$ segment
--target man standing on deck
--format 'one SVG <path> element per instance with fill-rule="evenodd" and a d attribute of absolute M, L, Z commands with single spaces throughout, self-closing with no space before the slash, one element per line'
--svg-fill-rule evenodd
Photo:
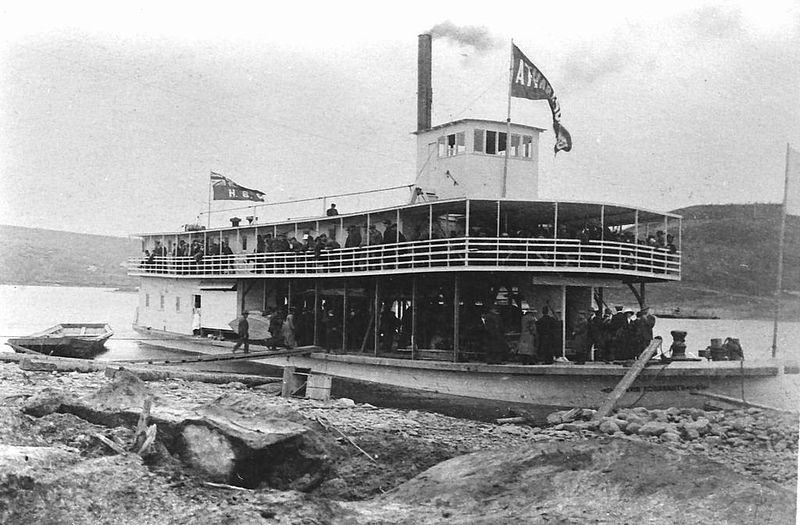
<path fill-rule="evenodd" d="M 591 348 L 591 343 L 589 333 L 589 323 L 587 319 L 587 314 L 583 311 L 579 311 L 573 329 L 573 348 L 575 355 L 576 364 L 581 365 L 585 363 Z"/>
<path fill-rule="evenodd" d="M 503 326 L 503 322 L 497 307 L 493 305 L 485 315 L 483 319 L 486 337 L 486 347 L 487 364 L 501 364 L 506 356 L 508 349 Z"/>
<path fill-rule="evenodd" d="M 336 210 L 336 205 L 335 203 L 331 203 L 331 205 L 329 209 L 327 209 L 326 214 L 328 216 L 337 216 L 339 213 L 337 209 Z"/>
<path fill-rule="evenodd" d="M 523 365 L 537 364 L 539 360 L 538 349 L 539 344 L 538 337 L 539 339 L 537 328 L 536 310 L 525 304 L 522 308 L 524 313 L 521 319 L 521 325 L 518 352 Z"/>
<path fill-rule="evenodd" d="M 642 351 L 649 345 L 653 338 L 653 329 L 655 325 L 656 319 L 650 312 L 650 308 L 646 305 L 637 313 L 637 317 L 635 321 L 636 325 L 636 331 L 638 347 L 638 352 Z"/>
<path fill-rule="evenodd" d="M 248 312 L 244 311 L 242 314 L 242 318 L 239 322 L 238 327 L 238 331 L 239 339 L 233 348 L 233 353 L 235 354 L 237 349 L 244 344 L 244 352 L 245 354 L 249 353 L 249 331 Z"/>
<path fill-rule="evenodd" d="M 545 364 L 552 364 L 556 354 L 560 348 L 561 323 L 554 318 L 550 307 L 544 306 L 542 318 L 537 321 L 537 329 L 539 336 L 539 340 L 540 356 Z"/>

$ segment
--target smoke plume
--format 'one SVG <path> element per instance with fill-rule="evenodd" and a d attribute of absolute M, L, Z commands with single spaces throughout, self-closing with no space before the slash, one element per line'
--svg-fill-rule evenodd
<path fill-rule="evenodd" d="M 500 45 L 502 40 L 492 35 L 486 27 L 478 26 L 458 26 L 449 20 L 436 25 L 428 31 L 434 39 L 443 38 L 447 39 L 459 45 L 470 46 L 477 51 L 481 52 L 490 50 Z"/>

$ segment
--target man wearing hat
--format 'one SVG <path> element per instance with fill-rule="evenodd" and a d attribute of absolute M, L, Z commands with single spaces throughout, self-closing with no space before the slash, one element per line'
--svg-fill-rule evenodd
<path fill-rule="evenodd" d="M 385 229 L 383 235 L 383 242 L 388 243 L 405 242 L 406 240 L 405 236 L 400 232 L 398 230 L 397 224 L 386 218 L 383 222 Z"/>
<path fill-rule="evenodd" d="M 383 243 L 383 236 L 380 231 L 378 231 L 374 223 L 370 224 L 368 232 L 368 241 L 369 245 L 377 245 Z"/>
<path fill-rule="evenodd" d="M 572 333 L 573 339 L 572 344 L 575 355 L 576 364 L 581 365 L 585 363 L 591 348 L 591 343 L 589 337 L 589 324 L 587 318 L 587 312 L 582 310 L 577 313 L 577 317 L 574 324 Z"/>
<path fill-rule="evenodd" d="M 347 236 L 345 242 L 345 248 L 356 248 L 360 246 L 362 241 L 361 236 L 361 232 L 359 227 L 355 225 L 351 225 L 347 227 Z"/>
<path fill-rule="evenodd" d="M 537 353 L 538 351 L 538 332 L 536 326 L 536 310 L 527 304 L 522 305 L 523 314 L 521 320 L 520 336 L 518 347 L 518 352 L 522 365 L 536 364 L 539 360 Z"/>
<path fill-rule="evenodd" d="M 240 346 L 244 345 L 244 352 L 245 354 L 249 353 L 249 326 L 248 317 L 249 313 L 246 311 L 244 311 L 240 320 L 238 324 L 238 331 L 239 339 L 233 348 L 234 355 Z"/>
<path fill-rule="evenodd" d="M 637 314 L 635 322 L 638 347 L 640 352 L 646 348 L 649 345 L 653 338 L 653 329 L 655 325 L 656 319 L 650 312 L 650 308 L 648 306 L 644 306 Z"/>
<path fill-rule="evenodd" d="M 554 318 L 550 307 L 546 306 L 542 310 L 543 315 L 537 322 L 537 330 L 539 337 L 539 354 L 544 364 L 552 364 L 556 355 L 561 347 L 561 322 Z"/>
<path fill-rule="evenodd" d="M 503 322 L 496 305 L 492 305 L 489 310 L 483 317 L 486 341 L 486 358 L 488 364 L 498 364 L 502 363 L 508 351 Z"/>

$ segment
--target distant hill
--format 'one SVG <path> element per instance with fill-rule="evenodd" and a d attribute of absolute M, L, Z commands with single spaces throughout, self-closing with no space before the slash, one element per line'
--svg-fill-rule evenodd
<path fill-rule="evenodd" d="M 738 204 L 693 206 L 674 211 L 684 217 L 683 223 L 684 281 L 688 284 L 710 286 L 716 289 L 758 296 L 772 296 L 776 288 L 780 217 L 780 206 L 776 204 Z M 783 289 L 800 291 L 800 217 L 788 216 L 786 226 Z"/>
<path fill-rule="evenodd" d="M 132 287 L 138 285 L 137 279 L 128 277 L 124 263 L 128 257 L 138 255 L 141 249 L 140 241 L 124 238 L 4 225 L 0 225 L 0 284 L 58 285 L 113 287 Z"/>
<path fill-rule="evenodd" d="M 678 308 L 685 313 L 737 318 L 769 318 L 774 310 L 773 298 L 776 287 L 778 242 L 780 222 L 780 204 L 726 204 L 722 205 L 697 205 L 673 211 L 683 217 L 682 240 L 683 265 L 681 283 L 649 285 L 647 302 L 660 311 Z M 799 295 L 785 294 L 783 317 L 796 320 L 800 314 L 800 217 L 788 216 L 786 225 L 783 290 L 794 291 Z M 612 290 L 614 300 L 623 304 L 631 304 L 632 296 L 628 290 Z"/>

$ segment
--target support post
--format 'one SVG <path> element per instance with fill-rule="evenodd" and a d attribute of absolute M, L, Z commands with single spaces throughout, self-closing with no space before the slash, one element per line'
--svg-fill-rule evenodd
<path fill-rule="evenodd" d="M 561 318 L 560 320 L 561 324 L 562 356 L 564 358 L 566 358 L 566 315 L 567 311 L 566 296 L 566 285 L 561 285 Z"/>
<path fill-rule="evenodd" d="M 379 339 L 380 329 L 379 325 L 380 317 L 380 313 L 379 309 L 380 305 L 379 276 L 375 276 L 374 297 L 373 327 L 374 347 L 374 356 L 377 357 L 379 352 Z"/>
<path fill-rule="evenodd" d="M 412 276 L 412 323 L 411 346 L 411 352 L 412 360 L 417 359 L 417 342 L 418 320 L 418 307 L 417 303 L 418 291 L 418 276 L 415 272 Z"/>
<path fill-rule="evenodd" d="M 460 293 L 460 281 L 459 274 L 455 272 L 454 277 L 453 312 L 453 362 L 456 363 L 459 361 L 459 355 L 460 317 L 459 313 Z"/>
<path fill-rule="evenodd" d="M 347 297 L 348 288 L 347 283 L 347 279 L 344 279 L 343 287 L 342 310 L 342 349 L 345 353 L 347 349 L 346 345 L 347 339 L 347 310 L 348 306 Z"/>
<path fill-rule="evenodd" d="M 314 288 L 314 324 L 313 343 L 315 346 L 319 346 L 319 312 L 320 308 L 319 299 L 319 281 L 315 279 Z"/>

